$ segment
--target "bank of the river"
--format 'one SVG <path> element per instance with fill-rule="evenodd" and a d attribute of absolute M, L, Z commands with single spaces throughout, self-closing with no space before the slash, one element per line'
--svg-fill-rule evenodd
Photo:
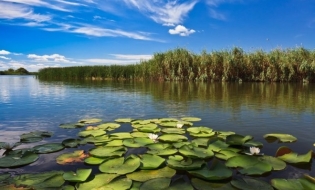
<path fill-rule="evenodd" d="M 179 48 L 162 53 L 155 53 L 152 59 L 135 64 L 128 65 L 90 66 L 83 66 L 56 68 L 45 68 L 40 70 L 38 74 L 40 79 L 56 79 L 60 80 L 69 79 L 90 79 L 95 80 L 116 79 L 131 80 L 129 79 L 146 80 L 179 80 L 202 81 L 242 81 L 263 82 L 267 81 L 274 82 L 315 82 L 315 51 L 302 48 L 286 49 L 287 50 L 276 49 L 269 52 L 265 52 L 260 50 L 248 53 L 239 48 L 234 48 L 230 50 L 219 51 L 215 51 L 208 53 L 204 51 L 199 54 L 193 53 L 181 48 Z"/>

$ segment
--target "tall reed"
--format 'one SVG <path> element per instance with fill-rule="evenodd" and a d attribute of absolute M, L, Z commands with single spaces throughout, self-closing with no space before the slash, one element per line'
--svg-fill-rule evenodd
<path fill-rule="evenodd" d="M 291 82 L 296 81 L 311 82 L 315 82 L 315 51 L 306 49 L 302 47 L 291 49 L 275 49 L 269 52 L 258 50 L 254 52 L 245 52 L 240 48 L 236 47 L 230 50 L 216 51 L 208 52 L 202 51 L 199 55 L 182 48 L 179 48 L 162 53 L 155 53 L 152 59 L 135 64 L 125 65 L 86 66 L 80 66 L 57 68 L 46 68 L 39 70 L 38 77 L 41 79 L 52 79 L 63 80 L 67 79 L 118 80 L 152 80 L 175 81 L 247 81 Z"/>

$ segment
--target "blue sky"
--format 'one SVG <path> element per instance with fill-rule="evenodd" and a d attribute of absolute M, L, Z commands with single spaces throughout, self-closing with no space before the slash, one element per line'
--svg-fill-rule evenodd
<path fill-rule="evenodd" d="M 184 1 L 178 0 L 0 0 L 0 70 L 23 67 L 30 71 L 36 71 L 41 68 L 48 67 L 61 67 L 83 65 L 100 65 L 137 63 L 141 60 L 150 59 L 154 53 L 167 51 L 178 47 L 187 49 L 195 53 L 199 53 L 203 50 L 209 52 L 213 51 L 228 50 L 234 47 L 241 47 L 244 51 L 249 52 L 260 49 L 267 51 L 277 48 L 294 48 L 300 45 L 313 51 L 315 47 L 315 0 L 188 0 Z"/>

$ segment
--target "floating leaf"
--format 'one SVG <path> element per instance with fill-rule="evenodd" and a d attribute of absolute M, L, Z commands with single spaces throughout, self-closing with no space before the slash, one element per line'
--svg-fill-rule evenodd
<path fill-rule="evenodd" d="M 129 134 L 133 137 L 143 137 L 147 138 L 148 137 L 148 133 L 140 132 L 136 131 Z"/>
<path fill-rule="evenodd" d="M 222 150 L 220 151 L 216 153 L 215 152 L 215 157 L 225 160 L 228 160 L 230 158 L 241 155 L 233 151 L 229 150 Z"/>
<path fill-rule="evenodd" d="M 64 180 L 66 180 L 72 182 L 82 182 L 86 181 L 88 177 L 89 177 L 92 171 L 92 169 L 77 169 L 76 173 L 75 173 L 71 171 L 65 172 L 63 175 Z"/>
<path fill-rule="evenodd" d="M 60 128 L 69 129 L 81 128 L 85 126 L 83 123 L 67 123 L 63 124 L 60 124 L 59 126 Z"/>
<path fill-rule="evenodd" d="M 80 139 L 76 139 L 70 138 L 71 139 L 66 139 L 62 141 L 62 145 L 66 147 L 71 148 L 77 147 L 80 143 Z"/>
<path fill-rule="evenodd" d="M 177 153 L 178 151 L 177 149 L 169 148 L 165 149 L 156 149 L 148 150 L 147 153 L 149 154 L 163 156 L 172 155 Z"/>
<path fill-rule="evenodd" d="M 302 189 L 300 190 L 304 189 L 303 186 L 298 179 L 285 179 L 275 178 L 277 179 L 272 179 L 271 181 L 271 185 L 277 189 L 280 190 L 295 190 Z"/>
<path fill-rule="evenodd" d="M 271 165 L 267 162 L 261 161 L 258 157 L 246 155 L 239 155 L 241 156 L 236 156 L 231 158 L 226 161 L 226 166 L 229 167 L 239 167 L 243 168 L 239 170 L 240 173 L 248 175 L 261 175 L 265 173 L 269 172 L 273 169 Z"/>
<path fill-rule="evenodd" d="M 109 160 L 106 158 L 100 158 L 91 156 L 87 158 L 83 161 L 87 164 L 94 165 L 98 165 L 102 163 L 106 160 Z"/>
<path fill-rule="evenodd" d="M 168 188 L 170 184 L 171 180 L 171 178 L 155 178 L 144 182 L 140 187 L 140 190 L 164 190 Z"/>
<path fill-rule="evenodd" d="M 99 190 L 126 190 L 130 189 L 131 185 L 132 185 L 132 181 L 126 178 L 122 178 L 124 179 L 120 179 L 114 180 L 96 189 Z"/>
<path fill-rule="evenodd" d="M 206 147 L 208 146 L 209 138 L 196 138 L 194 139 L 190 142 L 195 143 L 197 144 L 197 146 L 201 146 Z"/>
<path fill-rule="evenodd" d="M 59 151 L 64 149 L 64 146 L 60 143 L 46 143 L 48 144 L 38 145 L 34 147 L 33 148 L 34 152 L 40 154 L 45 154 Z"/>
<path fill-rule="evenodd" d="M 79 123 L 89 124 L 93 124 L 101 122 L 103 120 L 96 118 L 87 118 L 89 119 L 85 119 L 79 120 Z"/>
<path fill-rule="evenodd" d="M 72 153 L 67 153 L 59 155 L 56 159 L 57 163 L 62 165 L 76 162 L 83 162 L 83 161 L 87 156 L 87 155 L 83 153 L 85 152 L 82 150 L 77 150 Z"/>
<path fill-rule="evenodd" d="M 263 143 L 255 141 L 250 140 L 248 141 L 247 142 L 243 144 L 243 146 L 250 147 L 263 147 Z"/>
<path fill-rule="evenodd" d="M 37 142 L 41 141 L 44 137 L 51 137 L 53 133 L 52 132 L 42 131 L 34 131 L 32 132 L 31 132 L 20 135 L 20 141 L 24 143 L 30 143 Z"/>
<path fill-rule="evenodd" d="M 200 121 L 201 119 L 202 118 L 192 117 L 184 117 L 180 119 L 184 121 L 193 122 Z"/>
<path fill-rule="evenodd" d="M 247 178 L 241 178 L 243 179 L 236 180 L 232 180 L 231 183 L 233 186 L 239 189 L 246 190 L 260 189 L 267 190 L 273 190 L 272 186 L 269 184 L 263 181 L 255 179 Z"/>
<path fill-rule="evenodd" d="M 141 161 L 142 165 L 141 165 L 140 169 L 155 169 L 161 166 L 165 161 L 165 159 L 161 157 L 156 155 L 144 154 L 142 155 L 141 156 Z"/>
<path fill-rule="evenodd" d="M 263 136 L 267 141 L 268 141 L 268 140 L 272 142 L 273 141 L 275 141 L 272 139 L 278 139 L 280 143 L 281 142 L 293 142 L 297 140 L 297 138 L 289 134 L 285 134 L 271 133 L 272 134 L 267 134 Z"/>
<path fill-rule="evenodd" d="M 202 180 L 197 178 L 193 178 L 191 181 L 193 186 L 198 190 L 229 190 L 234 189 L 236 188 L 232 187 L 230 183 L 215 183 L 207 181 Z"/>
<path fill-rule="evenodd" d="M 301 155 L 296 154 L 298 153 L 292 152 L 288 153 L 281 156 L 277 156 L 277 158 L 278 158 L 288 163 L 309 163 L 311 161 L 312 157 L 312 152 L 314 151 L 310 150 L 308 153 Z M 277 151 L 281 151 L 281 147 L 280 146 L 280 150 L 278 149 L 279 150 Z M 278 153 L 276 154 L 278 155 Z"/>
<path fill-rule="evenodd" d="M 172 182 L 170 186 L 166 189 L 169 190 L 194 190 L 194 189 L 191 184 L 182 178 L 180 178 Z"/>
<path fill-rule="evenodd" d="M 92 149 L 90 152 L 91 155 L 97 157 L 108 157 L 117 156 L 121 156 L 125 153 L 126 149 L 123 147 L 100 147 L 98 148 Z"/>
<path fill-rule="evenodd" d="M 273 168 L 273 170 L 282 170 L 286 167 L 286 163 L 280 159 L 275 157 L 265 155 L 261 157 L 258 157 L 258 159 L 264 162 L 266 162 L 270 164 Z"/>
<path fill-rule="evenodd" d="M 123 146 L 123 141 L 124 140 L 118 139 L 110 141 L 104 146 L 119 146 L 119 147 Z"/>
<path fill-rule="evenodd" d="M 232 134 L 234 135 L 230 135 L 226 137 L 226 143 L 230 145 L 241 145 L 245 144 L 245 143 L 253 138 L 253 137 L 248 135 L 246 136 L 239 135 L 237 134 Z"/>
<path fill-rule="evenodd" d="M 91 136 L 95 137 L 104 135 L 105 134 L 107 133 L 103 130 L 101 129 L 97 129 L 95 130 L 88 130 L 80 131 L 78 134 L 78 136 L 83 137 Z"/>
<path fill-rule="evenodd" d="M 178 170 L 191 170 L 200 169 L 201 167 L 205 162 L 202 160 L 193 160 L 190 158 L 186 158 L 185 160 L 182 156 L 181 159 L 178 157 L 170 156 L 168 160 L 167 161 L 167 165 L 172 168 Z"/>
<path fill-rule="evenodd" d="M 208 180 L 221 180 L 226 179 L 232 177 L 232 171 L 223 164 L 220 162 L 216 160 L 214 160 L 210 168 L 208 168 L 205 164 L 201 169 L 197 170 L 188 171 L 189 173 L 190 174 L 197 177 Z"/>
<path fill-rule="evenodd" d="M 164 134 L 160 136 L 159 139 L 160 140 L 166 142 L 172 142 L 185 141 L 189 139 L 185 136 L 176 134 Z"/>
<path fill-rule="evenodd" d="M 140 158 L 139 158 L 135 156 L 131 156 L 133 157 L 128 157 L 125 161 L 124 157 L 117 158 L 108 160 L 103 163 L 99 166 L 99 170 L 102 172 L 106 173 L 110 173 L 121 174 L 121 175 L 133 172 L 134 171 L 140 166 Z"/>
<path fill-rule="evenodd" d="M 123 143 L 126 147 L 132 147 L 137 148 L 135 147 L 140 147 L 144 146 L 148 144 L 153 144 L 154 142 L 154 141 L 146 137 L 147 138 L 140 137 L 139 138 L 127 139 L 124 140 Z"/>
<path fill-rule="evenodd" d="M 111 131 L 120 127 L 121 125 L 117 123 L 104 123 L 97 126 L 99 129 L 110 131 Z"/>
<path fill-rule="evenodd" d="M 165 127 L 176 128 L 177 126 L 178 121 L 170 121 L 166 122 L 163 122 L 159 124 L 160 126 Z"/>
<path fill-rule="evenodd" d="M 101 187 L 109 183 L 119 175 L 115 174 L 96 174 L 95 177 L 87 181 L 82 183 L 78 183 L 76 184 L 76 188 L 79 190 L 91 190 L 95 188 L 96 189 Z"/>
<path fill-rule="evenodd" d="M 161 131 L 161 132 L 171 134 L 185 134 L 185 130 L 180 128 L 163 128 Z"/>
<path fill-rule="evenodd" d="M 147 181 L 151 179 L 160 178 L 170 178 L 174 176 L 176 172 L 177 171 L 168 167 L 164 167 L 164 168 L 156 170 L 141 170 L 136 172 L 130 173 L 132 174 L 127 174 L 127 178 L 133 180 L 143 182 Z"/>
<path fill-rule="evenodd" d="M 89 136 L 81 140 L 80 144 L 93 143 L 105 143 L 111 141 L 107 135 L 101 135 L 103 136 L 92 137 L 94 136 Z"/>
<path fill-rule="evenodd" d="M 187 129 L 187 133 L 188 131 L 190 135 L 194 137 L 211 137 L 215 135 L 216 134 L 213 130 L 213 129 L 206 127 L 191 127 Z"/>
<path fill-rule="evenodd" d="M 27 152 L 22 152 L 14 154 L 7 155 L 1 158 L 0 159 L 0 168 L 8 168 L 21 166 L 30 164 L 36 161 L 39 157 L 38 155 L 32 152 L 26 151 Z"/>
<path fill-rule="evenodd" d="M 183 145 L 179 150 L 180 153 L 188 157 L 195 158 L 207 159 L 212 157 L 214 154 L 211 150 L 203 148 L 190 146 L 188 145 Z"/>
<path fill-rule="evenodd" d="M 230 146 L 221 140 L 214 140 L 216 141 L 211 142 L 208 147 L 208 149 L 214 151 L 214 152 L 218 152 L 222 150 L 223 149 L 225 149 Z"/>
<path fill-rule="evenodd" d="M 118 133 L 114 133 L 110 134 L 110 138 L 113 139 L 128 139 L 133 138 L 130 133 L 126 132 L 120 132 Z"/>
<path fill-rule="evenodd" d="M 132 122 L 133 119 L 129 118 L 119 118 L 115 120 L 115 122 L 124 123 L 128 123 Z"/>

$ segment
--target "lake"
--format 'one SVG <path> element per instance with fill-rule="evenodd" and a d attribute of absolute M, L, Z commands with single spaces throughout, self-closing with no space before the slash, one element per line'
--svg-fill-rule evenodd
<path fill-rule="evenodd" d="M 314 150 L 315 136 L 315 84 L 289 83 L 222 83 L 186 82 L 144 82 L 122 81 L 90 81 L 76 82 L 40 81 L 34 76 L 0 76 L 0 142 L 18 142 L 21 134 L 36 130 L 52 131 L 54 135 L 50 138 L 46 138 L 37 145 L 46 142 L 59 142 L 64 139 L 76 137 L 77 133 L 72 130 L 61 129 L 59 125 L 63 123 L 72 123 L 84 118 L 99 118 L 107 122 L 111 122 L 118 118 L 124 118 L 128 117 L 136 119 L 159 118 L 166 117 L 179 118 L 189 116 L 203 118 L 193 126 L 204 126 L 223 131 L 233 131 L 243 135 L 252 135 L 255 140 L 265 143 L 262 151 L 273 156 L 280 145 L 286 145 L 298 153 L 304 154 L 310 150 Z M 14 171 L 18 172 L 31 171 L 46 171 L 58 167 L 54 160 L 61 152 L 47 155 L 41 155 L 40 160 L 28 166 L 16 169 L 0 169 L 0 171 Z M 268 133 L 290 133 L 299 139 L 294 143 L 268 143 L 262 136 Z M 303 172 L 315 176 L 314 164 L 302 169 Z M 75 166 L 61 167 L 70 169 Z M 123 127 L 119 130 L 130 130 Z M 19 147 L 25 147 L 30 145 L 22 145 Z"/>

